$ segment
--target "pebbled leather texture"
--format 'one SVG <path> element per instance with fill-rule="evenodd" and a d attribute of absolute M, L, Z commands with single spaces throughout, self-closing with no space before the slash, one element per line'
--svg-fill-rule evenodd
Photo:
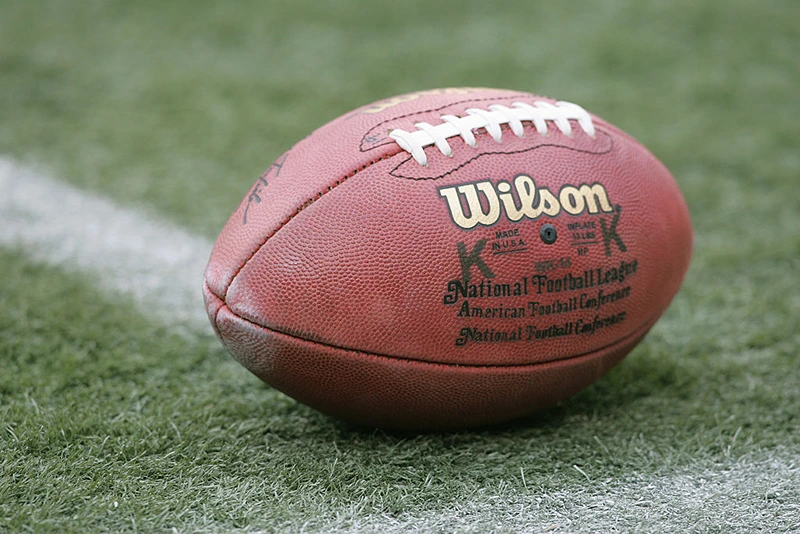
<path fill-rule="evenodd" d="M 429 164 L 423 168 L 387 136 L 394 127 L 412 131 L 416 122 L 440 123 L 442 114 L 463 116 L 468 108 L 552 100 L 524 93 L 483 89 L 449 89 L 403 95 L 360 108 L 318 129 L 279 158 L 251 188 L 218 237 L 206 271 L 204 293 L 211 324 L 237 360 L 269 384 L 323 412 L 364 424 L 404 429 L 444 429 L 489 424 L 545 408 L 594 382 L 629 352 L 669 305 L 689 265 L 693 233 L 686 203 L 669 171 L 636 140 L 593 115 L 596 132 L 592 138 L 574 123 L 570 137 L 551 127 L 543 137 L 527 122 L 523 139 L 504 127 L 501 144 L 483 130 L 475 130 L 476 148 L 457 137 L 448 139 L 454 156 L 447 157 L 434 147 L 425 148 Z M 546 223 L 556 228 L 556 243 L 546 244 L 540 235 Z M 482 221 L 469 227 L 478 210 Z"/>

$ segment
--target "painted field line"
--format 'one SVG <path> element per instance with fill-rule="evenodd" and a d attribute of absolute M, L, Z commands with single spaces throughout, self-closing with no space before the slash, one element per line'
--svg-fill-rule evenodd
<path fill-rule="evenodd" d="M 362 526 L 361 530 L 387 533 L 415 531 L 426 532 L 446 532 L 449 525 L 458 525 L 461 532 L 525 532 L 586 533 L 635 532 L 719 532 L 748 534 L 754 532 L 800 532 L 800 458 L 795 452 L 783 451 L 779 456 L 768 459 L 729 461 L 711 466 L 654 476 L 634 475 L 618 480 L 589 481 L 584 489 L 574 487 L 567 490 L 535 491 L 528 494 L 512 493 L 493 500 L 488 499 L 456 503 L 447 510 L 416 517 L 381 518 Z"/>
<path fill-rule="evenodd" d="M 38 173 L 6 159 L 0 158 L 0 247 L 19 246 L 31 259 L 75 271 L 91 273 L 103 289 L 131 296 L 144 313 L 155 315 L 169 324 L 186 325 L 193 329 L 210 329 L 201 298 L 202 276 L 212 245 L 209 240 L 189 233 L 170 222 L 145 212 L 120 206 L 108 200 Z"/>

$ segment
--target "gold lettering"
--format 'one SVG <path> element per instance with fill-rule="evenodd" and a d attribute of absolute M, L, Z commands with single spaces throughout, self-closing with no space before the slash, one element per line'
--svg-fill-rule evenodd
<path fill-rule="evenodd" d="M 589 213 L 594 214 L 599 213 L 597 202 L 600 204 L 600 208 L 603 212 L 610 213 L 614 211 L 609 202 L 605 188 L 599 183 L 595 183 L 591 186 L 585 184 L 581 186 L 579 190 L 585 201 Z"/>
<path fill-rule="evenodd" d="M 544 215 L 555 217 L 563 210 L 572 215 L 579 215 L 583 213 L 596 214 L 602 211 L 608 213 L 614 212 L 609 200 L 603 184 L 595 183 L 591 185 L 583 184 L 579 187 L 566 185 L 561 188 L 558 197 L 545 187 L 537 187 L 535 181 L 529 175 L 521 174 L 516 177 L 513 183 L 513 188 L 516 192 L 516 199 L 513 194 L 511 183 L 502 180 L 495 185 L 488 180 L 461 185 L 439 188 L 439 195 L 445 199 L 453 221 L 461 228 L 470 229 L 478 225 L 490 226 L 496 223 L 504 212 L 507 219 L 513 222 L 520 221 L 523 217 L 534 220 Z"/>

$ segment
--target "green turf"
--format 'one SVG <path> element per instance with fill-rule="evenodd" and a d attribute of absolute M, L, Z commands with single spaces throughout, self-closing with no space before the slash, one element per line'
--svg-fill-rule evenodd
<path fill-rule="evenodd" d="M 308 410 L 256 381 L 227 356 L 211 334 L 180 337 L 115 295 L 100 294 L 89 277 L 34 265 L 19 250 L 0 250 L 0 531 L 234 531 L 400 530 L 410 525 L 432 530 L 589 532 L 613 499 L 632 498 L 626 512 L 603 523 L 623 531 L 772 532 L 800 530 L 800 367 L 800 130 L 796 124 L 800 109 L 800 3 L 727 1 L 556 3 L 271 2 L 255 5 L 233 2 L 46 2 L 0 1 L 0 156 L 12 156 L 126 204 L 144 205 L 211 239 L 256 175 L 284 150 L 315 127 L 355 106 L 400 92 L 437 86 L 474 85 L 522 89 L 577 102 L 636 135 L 672 169 L 688 200 L 696 230 L 695 257 L 683 289 L 646 341 L 603 381 L 545 414 L 498 429 L 445 435 L 401 436 L 350 427 Z M 674 509 L 645 498 L 672 484 L 692 496 L 701 483 L 736 469 L 753 477 L 731 492 L 731 503 L 715 498 Z"/>
<path fill-rule="evenodd" d="M 718 463 L 756 463 L 768 461 L 776 451 L 796 450 L 797 377 L 788 371 L 794 364 L 796 342 L 758 337 L 709 346 L 703 322 L 687 327 L 680 315 L 698 316 L 682 298 L 647 342 L 603 381 L 548 413 L 496 429 L 443 435 L 395 435 L 350 427 L 298 405 L 247 376 L 208 335 L 190 342 L 131 312 L 126 303 L 112 302 L 91 287 L 91 280 L 32 265 L 7 252 L 0 254 L 7 283 L 3 296 L 3 331 L 0 352 L 7 355 L 0 384 L 0 449 L 0 526 L 8 530 L 139 531 L 201 531 L 354 527 L 377 517 L 388 525 L 418 514 L 440 514 L 469 501 L 483 506 L 498 498 L 505 504 L 555 492 L 588 493 L 633 475 L 662 476 L 687 467 L 699 469 Z M 780 492 L 782 499 L 798 502 L 800 492 L 795 485 Z M 686 516 L 685 524 L 698 522 L 703 513 Z M 766 294 L 754 310 L 778 297 Z"/>

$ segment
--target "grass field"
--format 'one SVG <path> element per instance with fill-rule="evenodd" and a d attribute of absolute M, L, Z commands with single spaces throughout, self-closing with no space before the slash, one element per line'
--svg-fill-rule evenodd
<path fill-rule="evenodd" d="M 800 3 L 789 1 L 611 1 L 599 3 L 461 2 L 319 2 L 73 1 L 0 1 L 0 460 L 0 532 L 326 532 L 800 532 L 800 85 Z M 81 233 L 80 226 L 115 219 L 161 225 L 188 245 L 186 265 L 202 264 L 217 232 L 257 175 L 287 148 L 319 125 L 359 105 L 406 91 L 459 84 L 520 89 L 576 102 L 638 137 L 671 169 L 687 198 L 696 232 L 695 254 L 685 284 L 666 314 L 639 347 L 601 382 L 543 414 L 498 428 L 448 434 L 400 435 L 350 426 L 318 414 L 262 384 L 230 358 L 197 313 L 149 305 L 169 301 L 202 312 L 200 270 L 176 274 L 165 266 L 165 256 L 136 244 L 138 225 L 123 223 L 109 249 Z M 62 199 L 86 194 L 85 210 Z M 32 201 L 14 201 L 23 181 Z M 161 278 L 151 287 L 137 281 Z"/>

